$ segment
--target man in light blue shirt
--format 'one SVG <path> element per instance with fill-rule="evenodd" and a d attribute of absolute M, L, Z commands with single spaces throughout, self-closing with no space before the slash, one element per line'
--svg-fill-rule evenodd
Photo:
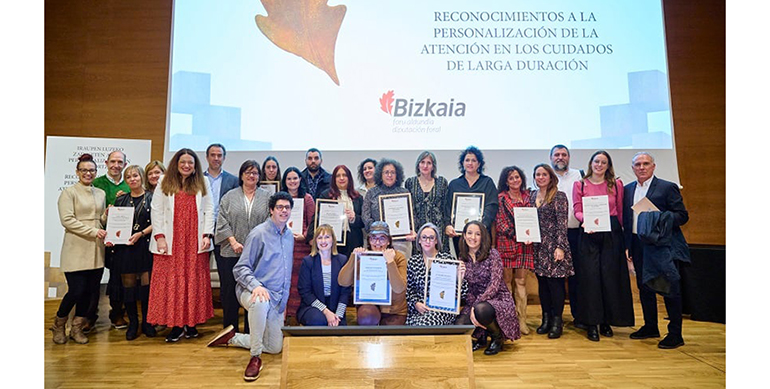
<path fill-rule="evenodd" d="M 270 218 L 253 229 L 247 236 L 241 256 L 233 270 L 236 282 L 236 294 L 242 306 L 247 309 L 250 334 L 236 333 L 233 326 L 229 326 L 218 334 L 209 342 L 208 346 L 232 345 L 250 349 L 252 356 L 244 374 L 244 380 L 249 381 L 256 380 L 262 367 L 260 356 L 263 351 L 272 354 L 281 352 L 283 336 L 281 330 L 284 319 L 284 313 L 290 292 L 294 241 L 293 233 L 286 225 L 289 219 L 293 205 L 293 200 L 287 192 L 279 192 L 271 196 L 269 202 Z"/>
<path fill-rule="evenodd" d="M 206 159 L 208 163 L 208 169 L 203 173 L 209 180 L 212 191 L 212 197 L 214 205 L 214 220 L 217 221 L 219 206 L 222 196 L 234 188 L 238 187 L 239 181 L 237 177 L 223 170 L 223 164 L 226 158 L 226 151 L 225 146 L 215 143 L 208 146 L 206 152 Z"/>

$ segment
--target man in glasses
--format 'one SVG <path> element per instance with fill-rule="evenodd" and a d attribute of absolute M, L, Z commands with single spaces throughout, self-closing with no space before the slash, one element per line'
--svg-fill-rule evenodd
<path fill-rule="evenodd" d="M 294 200 L 287 192 L 278 192 L 271 196 L 268 204 L 271 217 L 253 229 L 246 238 L 243 251 L 233 270 L 236 283 L 236 294 L 241 304 L 248 312 L 250 334 L 236 333 L 232 325 L 224 329 L 209 342 L 208 346 L 226 346 L 231 345 L 251 349 L 251 358 L 242 377 L 247 381 L 253 381 L 257 379 L 262 368 L 261 353 L 266 352 L 272 354 L 281 353 L 283 336 L 281 331 L 284 321 L 284 313 L 289 295 L 291 280 L 294 239 L 292 232 L 287 226 Z"/>

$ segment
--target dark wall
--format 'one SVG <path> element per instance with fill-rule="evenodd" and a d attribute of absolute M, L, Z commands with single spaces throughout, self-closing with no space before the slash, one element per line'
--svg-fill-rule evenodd
<path fill-rule="evenodd" d="M 116 137 L 152 140 L 152 158 L 162 159 L 165 133 L 172 0 L 92 0 L 50 1 L 45 2 L 45 135 L 99 137 Z M 682 1 L 664 0 L 674 126 L 680 176 L 685 203 L 692 217 L 684 230 L 690 243 L 725 245 L 725 0 Z"/>

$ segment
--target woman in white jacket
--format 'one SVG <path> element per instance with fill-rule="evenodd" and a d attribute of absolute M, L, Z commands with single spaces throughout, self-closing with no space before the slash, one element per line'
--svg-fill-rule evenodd
<path fill-rule="evenodd" d="M 211 192 L 208 181 L 203 175 L 199 159 L 193 150 L 185 148 L 178 151 L 170 161 L 167 172 L 156 187 L 151 207 L 152 233 L 150 248 L 154 258 L 149 303 L 148 322 L 173 327 L 166 338 L 166 342 L 177 342 L 181 337 L 192 338 L 199 336 L 195 326 L 213 317 L 213 310 L 210 281 L 209 254 L 213 247 L 212 239 L 214 230 L 213 207 Z"/>

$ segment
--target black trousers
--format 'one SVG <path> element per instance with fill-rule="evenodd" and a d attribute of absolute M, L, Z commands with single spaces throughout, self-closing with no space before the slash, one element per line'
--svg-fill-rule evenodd
<path fill-rule="evenodd" d="M 239 259 L 238 257 L 223 257 L 220 252 L 221 245 L 214 245 L 214 252 L 220 283 L 220 299 L 223 311 L 223 328 L 232 324 L 236 332 L 239 332 L 239 314 L 241 306 L 235 293 L 236 283 L 233 272 L 233 268 Z M 248 323 L 247 312 L 244 312 L 244 333 L 248 333 Z"/>
<path fill-rule="evenodd" d="M 580 261 L 580 255 L 579 244 L 582 231 L 580 228 L 568 228 L 568 240 L 571 252 L 573 266 L 576 272 L 574 276 L 570 276 L 567 278 L 570 309 L 573 319 L 577 317 L 578 297 L 578 282 L 577 269 L 579 268 L 578 264 Z"/>
<path fill-rule="evenodd" d="M 657 329 L 658 322 L 657 305 L 657 293 L 642 283 L 644 262 L 643 253 L 643 245 L 636 234 L 633 234 L 632 241 L 631 253 L 636 273 L 636 280 L 639 291 L 645 325 L 653 327 Z M 664 296 L 664 301 L 668 315 L 670 320 L 668 326 L 669 333 L 681 336 L 682 330 L 682 300 L 681 295 L 675 295 L 673 296 Z M 679 269 L 679 261 L 674 261 L 678 271 Z M 675 290 L 681 290 L 681 288 L 672 288 Z"/>
<path fill-rule="evenodd" d="M 82 317 L 88 317 L 92 299 L 95 295 L 98 299 L 100 283 L 104 268 L 95 269 L 70 272 L 65 272 L 65 277 L 67 281 L 68 289 L 60 304 L 57 314 L 58 317 L 67 317 L 74 306 L 76 308 L 75 315 Z"/>

